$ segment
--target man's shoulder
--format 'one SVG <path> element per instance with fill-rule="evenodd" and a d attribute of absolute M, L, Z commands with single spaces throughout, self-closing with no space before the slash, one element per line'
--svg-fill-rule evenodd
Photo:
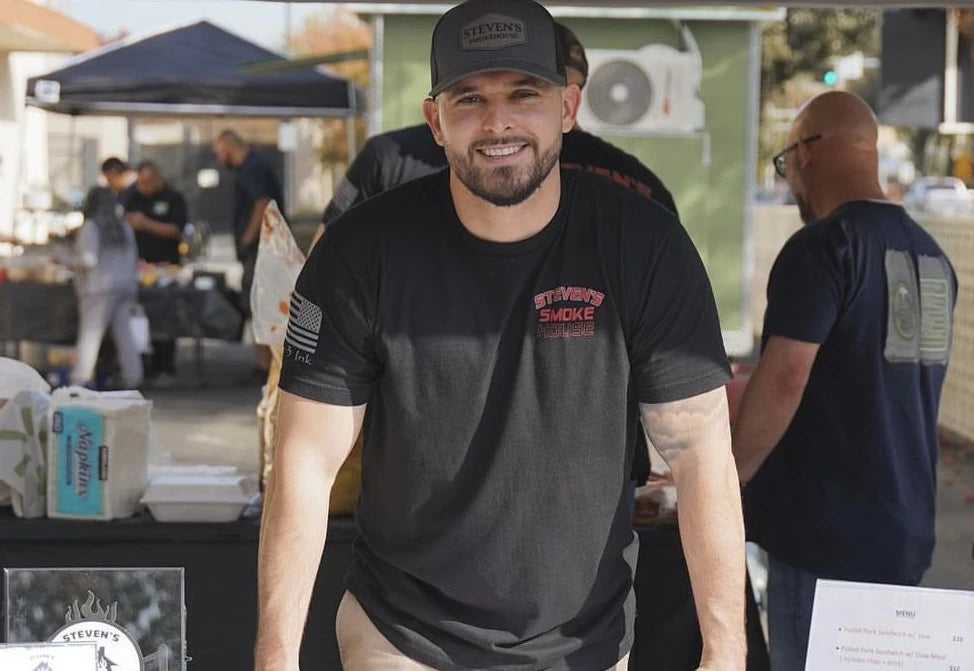
<path fill-rule="evenodd" d="M 185 199 L 182 193 L 167 183 L 159 195 L 159 198 L 171 202 L 180 201 L 184 201 Z"/>
<path fill-rule="evenodd" d="M 595 215 L 600 223 L 609 224 L 615 221 L 627 225 L 644 225 L 648 222 L 664 225 L 680 225 L 678 217 L 671 211 L 655 199 L 645 197 L 638 192 L 622 184 L 611 176 L 588 170 L 575 169 L 566 165 L 563 174 L 568 184 L 574 184 L 576 202 L 583 205 L 588 204 L 594 207 Z"/>
<path fill-rule="evenodd" d="M 135 184 L 133 183 L 121 191 L 118 196 L 118 200 L 124 207 L 129 208 L 136 207 L 143 199 L 142 194 L 137 189 Z"/>
<path fill-rule="evenodd" d="M 366 145 L 370 145 L 375 148 L 400 148 L 411 149 L 419 147 L 426 147 L 437 146 L 429 127 L 425 124 L 418 124 L 374 135 L 366 141 Z"/>
<path fill-rule="evenodd" d="M 391 188 L 354 205 L 345 212 L 333 223 L 329 224 L 328 228 L 337 227 L 350 232 L 341 235 L 357 235 L 350 231 L 361 230 L 363 235 L 376 235 L 405 230 L 413 230 L 419 222 L 439 216 L 442 212 L 442 181 L 445 177 L 440 173 L 434 173 Z"/>
<path fill-rule="evenodd" d="M 658 176 L 638 158 L 613 144 L 581 129 L 575 129 L 564 136 L 562 155 L 563 164 L 567 167 L 578 168 L 601 174 L 623 184 L 643 196 L 660 202 L 669 209 L 675 208 L 672 196 Z"/>
<path fill-rule="evenodd" d="M 269 161 L 263 156 L 255 150 L 251 150 L 247 155 L 241 164 L 239 170 L 240 173 L 261 174 L 269 173 L 273 174 L 273 169 Z"/>

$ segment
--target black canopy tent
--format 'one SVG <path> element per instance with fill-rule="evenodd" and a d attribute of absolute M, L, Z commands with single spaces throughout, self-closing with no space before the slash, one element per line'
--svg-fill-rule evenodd
<path fill-rule="evenodd" d="M 344 118 L 349 148 L 355 152 L 355 119 L 366 111 L 366 94 L 352 82 L 311 65 L 272 72 L 255 72 L 245 66 L 283 57 L 278 54 L 206 21 L 123 40 L 71 59 L 58 70 L 28 80 L 25 104 L 72 117 L 71 146 L 75 152 L 73 119 L 80 115 L 127 116 L 131 161 L 141 158 L 135 133 L 138 118 L 184 118 L 241 117 L 279 119 L 321 117 Z M 210 221 L 215 231 L 223 231 L 229 193 L 223 181 L 215 188 L 201 188 L 197 183 L 197 172 L 205 166 L 205 153 L 189 145 L 185 133 L 182 149 L 171 151 L 168 162 L 162 155 L 152 156 L 173 167 L 168 173 L 174 185 L 185 194 L 197 215 Z M 290 195 L 292 172 L 289 151 L 278 157 L 276 147 L 265 146 L 263 153 L 283 171 L 286 195 Z"/>
<path fill-rule="evenodd" d="M 365 93 L 351 82 L 311 66 L 279 72 L 250 72 L 240 66 L 281 56 L 205 21 L 194 24 L 111 45 L 73 59 L 60 69 L 28 80 L 26 103 L 46 110 L 73 115 L 90 114 L 129 116 L 146 114 L 159 116 L 214 115 L 285 117 L 356 116 L 365 110 Z"/>

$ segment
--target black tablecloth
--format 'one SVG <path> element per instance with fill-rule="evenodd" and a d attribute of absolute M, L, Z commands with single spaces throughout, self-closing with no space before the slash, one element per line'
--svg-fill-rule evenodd
<path fill-rule="evenodd" d="M 180 337 L 211 338 L 229 340 L 239 340 L 243 318 L 229 298 L 218 290 L 201 290 L 194 288 L 171 285 L 167 287 L 140 287 L 139 301 L 143 306 L 149 319 L 151 336 L 155 339 L 171 339 Z M 51 343 L 74 343 L 77 331 L 77 299 L 72 286 L 67 284 L 56 285 L 31 282 L 0 282 L 0 341 L 26 340 Z"/>
<path fill-rule="evenodd" d="M 184 567 L 187 620 L 186 636 L 189 671 L 246 671 L 253 668 L 253 649 L 256 626 L 256 570 L 259 527 L 256 521 L 216 524 L 158 523 L 149 516 L 111 522 L 92 522 L 61 520 L 15 520 L 8 513 L 0 519 L 0 568 L 86 567 Z M 341 517 L 329 523 L 328 546 L 318 577 L 301 654 L 302 668 L 311 671 L 340 671 L 334 632 L 334 621 L 355 534 L 353 520 Z"/>
<path fill-rule="evenodd" d="M 185 567 L 188 653 L 193 660 L 188 671 L 219 671 L 253 669 L 252 650 L 256 625 L 256 566 L 259 526 L 255 520 L 224 524 L 166 524 L 144 517 L 112 522 L 83 522 L 60 520 L 14 520 L 8 513 L 0 518 L 0 567 Z M 629 667 L 635 671 L 694 671 L 702 646 L 677 528 L 665 526 L 638 530 L 641 547 L 635 590 L 637 602 L 636 640 Z M 311 671 L 340 671 L 340 665 L 334 633 L 334 621 L 356 533 L 353 521 L 347 517 L 330 520 L 327 547 L 322 561 L 310 609 L 301 656 L 302 668 Z M 748 596 L 749 671 L 766 671 L 770 666 L 753 599 Z"/>

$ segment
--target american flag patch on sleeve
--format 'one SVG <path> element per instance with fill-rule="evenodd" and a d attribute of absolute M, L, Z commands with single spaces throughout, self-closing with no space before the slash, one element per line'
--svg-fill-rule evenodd
<path fill-rule="evenodd" d="M 310 354 L 314 354 L 317 348 L 323 317 L 323 313 L 318 306 L 295 291 L 292 295 L 290 304 L 289 321 L 285 337 L 285 342 L 297 349 Z"/>

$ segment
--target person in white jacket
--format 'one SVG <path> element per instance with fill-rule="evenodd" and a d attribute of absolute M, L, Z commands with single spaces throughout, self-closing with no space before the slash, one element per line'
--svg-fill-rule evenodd
<path fill-rule="evenodd" d="M 109 188 L 95 188 L 89 194 L 84 210 L 85 221 L 77 237 L 75 245 L 75 286 L 79 308 L 79 324 L 77 342 L 77 360 L 71 375 L 71 384 L 87 385 L 92 382 L 99 349 L 106 330 L 110 327 L 116 346 L 124 385 L 131 390 L 142 384 L 143 372 L 141 357 L 130 326 L 131 312 L 138 290 L 138 253 L 133 231 L 125 221 L 115 193 Z"/>

